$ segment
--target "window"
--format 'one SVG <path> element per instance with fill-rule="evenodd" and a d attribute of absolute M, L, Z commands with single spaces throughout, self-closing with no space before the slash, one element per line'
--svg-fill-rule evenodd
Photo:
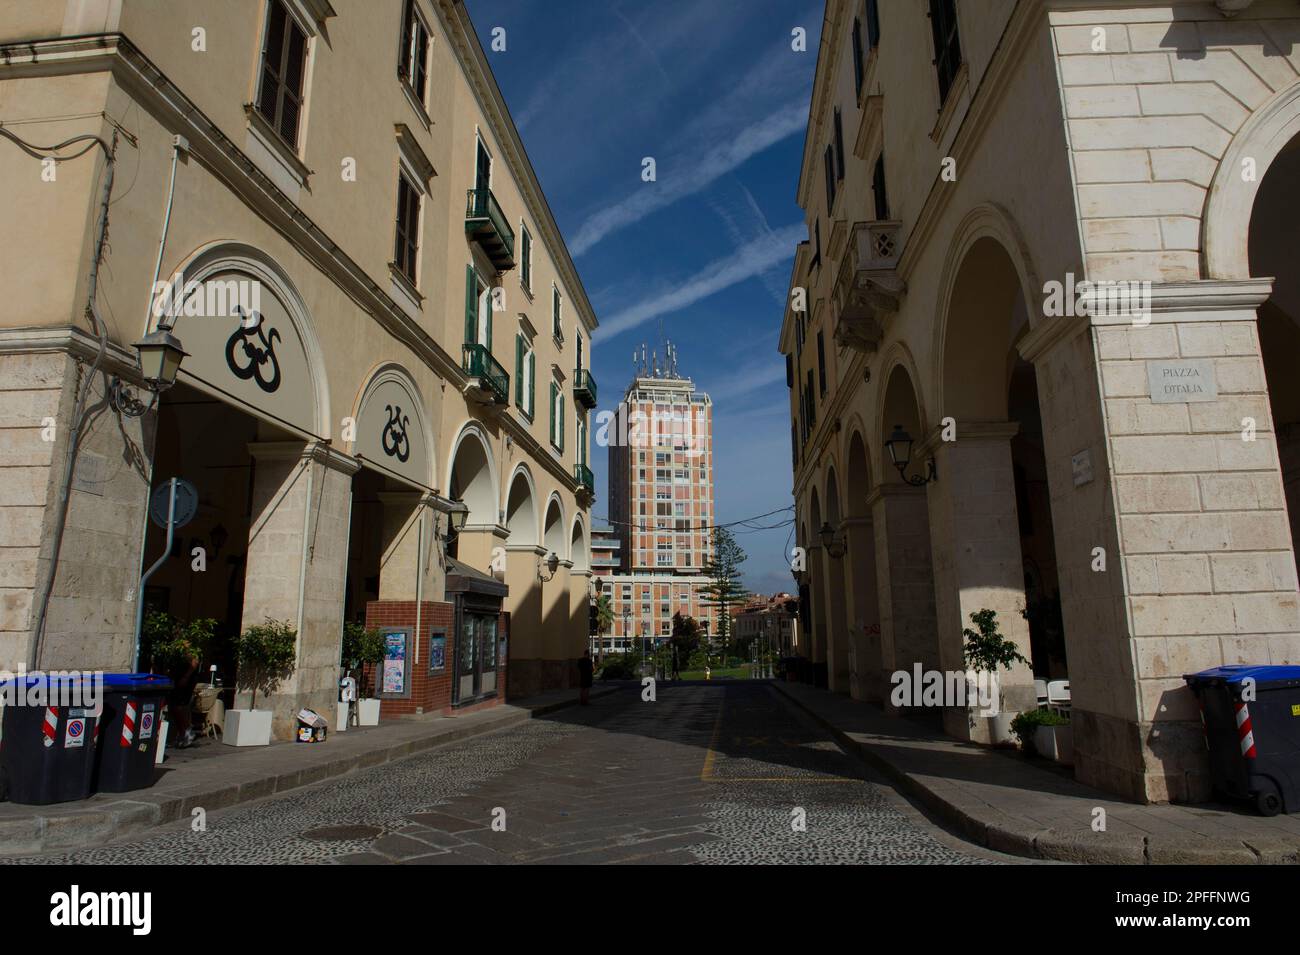
<path fill-rule="evenodd" d="M 401 273 L 414 284 L 417 278 L 416 263 L 417 263 L 421 197 L 418 188 L 412 183 L 404 172 L 399 172 L 394 259 L 394 264 Z"/>
<path fill-rule="evenodd" d="M 941 105 L 945 102 L 962 61 L 958 31 L 958 25 L 955 0 L 930 0 L 930 15 L 935 55 L 935 63 L 938 79 Z"/>
<path fill-rule="evenodd" d="M 550 385 L 550 440 L 553 447 L 562 454 L 564 446 L 565 396 L 559 383 L 553 380 Z"/>
<path fill-rule="evenodd" d="M 482 344 L 491 353 L 492 333 L 492 300 L 491 289 L 479 275 L 473 265 L 467 266 L 465 344 Z"/>
<path fill-rule="evenodd" d="M 515 399 L 516 406 L 530 421 L 534 415 L 535 367 L 535 354 L 530 340 L 521 332 L 516 335 L 516 376 Z"/>
<path fill-rule="evenodd" d="M 855 17 L 852 29 L 852 45 L 855 91 L 860 96 L 864 79 L 864 58 L 862 42 L 861 25 L 860 20 Z"/>
<path fill-rule="evenodd" d="M 820 233 L 820 219 L 814 221 L 814 253 L 809 263 L 809 271 L 820 265 L 821 248 Z M 799 344 L 802 345 L 803 334 L 801 329 L 799 337 Z"/>
<path fill-rule="evenodd" d="M 816 419 L 815 408 L 814 387 L 813 372 L 811 369 L 807 372 L 806 383 L 806 400 L 808 411 L 808 426 L 810 433 L 815 426 Z"/>
<path fill-rule="evenodd" d="M 827 384 L 826 365 L 823 332 L 819 331 L 817 337 L 817 352 L 819 376 L 820 396 L 825 397 L 827 390 Z"/>
<path fill-rule="evenodd" d="M 872 188 L 873 192 L 875 217 L 877 221 L 886 221 L 890 219 L 885 177 L 885 168 L 882 154 L 877 157 L 873 172 Z"/>
<path fill-rule="evenodd" d="M 563 334 L 562 317 L 562 297 L 557 286 L 553 285 L 553 335 L 557 341 L 563 342 L 564 338 Z"/>
<path fill-rule="evenodd" d="M 879 6 L 878 0 L 866 0 L 868 48 L 873 50 L 878 47 L 880 39 Z"/>
<path fill-rule="evenodd" d="M 402 47 L 399 53 L 398 75 L 400 79 L 408 85 L 421 105 L 427 105 L 426 96 L 428 61 L 429 31 L 416 7 L 415 0 L 404 0 Z"/>
<path fill-rule="evenodd" d="M 532 286 L 532 237 L 526 226 L 521 223 L 520 247 L 521 251 L 520 274 L 523 288 L 531 294 Z"/>
<path fill-rule="evenodd" d="M 845 174 L 844 147 L 841 113 L 837 107 L 834 111 L 834 131 L 835 143 L 834 141 L 837 169 L 837 179 L 842 180 Z"/>
<path fill-rule="evenodd" d="M 792 389 L 794 380 L 793 359 L 791 355 L 787 354 L 785 357 L 787 389 Z"/>
<path fill-rule="evenodd" d="M 282 0 L 269 0 L 256 108 L 283 140 L 296 150 L 298 143 L 298 126 L 302 107 L 307 37 L 289 13 Z"/>
<path fill-rule="evenodd" d="M 833 146 L 828 144 L 824 153 L 824 169 L 826 181 L 827 213 L 833 208 L 836 195 L 836 170 Z"/>

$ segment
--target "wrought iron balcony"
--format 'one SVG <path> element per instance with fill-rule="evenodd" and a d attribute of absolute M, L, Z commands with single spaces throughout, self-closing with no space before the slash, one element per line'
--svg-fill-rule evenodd
<path fill-rule="evenodd" d="M 594 378 L 588 369 L 575 369 L 574 380 L 574 398 L 577 403 L 588 409 L 594 409 L 597 405 L 597 388 Z"/>
<path fill-rule="evenodd" d="M 506 271 L 515 267 L 515 235 L 490 189 L 486 188 L 468 189 L 465 231 L 472 240 L 478 242 L 498 271 Z"/>
<path fill-rule="evenodd" d="M 839 268 L 832 292 L 835 331 L 834 336 L 837 343 L 868 353 L 876 350 L 883 335 L 885 322 L 898 308 L 907 287 L 896 271 L 901 250 L 901 223 L 896 221 L 857 222 L 852 228 L 847 249 Z"/>
<path fill-rule="evenodd" d="M 594 474 L 588 466 L 581 463 L 575 464 L 574 473 L 575 480 L 580 488 L 584 488 L 589 491 L 594 491 Z"/>
<path fill-rule="evenodd" d="M 499 405 L 507 405 L 509 398 L 509 375 L 501 365 L 494 358 L 486 346 L 479 344 L 464 344 L 463 349 L 463 369 L 470 380 L 466 391 L 475 390 L 479 399 L 487 403 Z"/>

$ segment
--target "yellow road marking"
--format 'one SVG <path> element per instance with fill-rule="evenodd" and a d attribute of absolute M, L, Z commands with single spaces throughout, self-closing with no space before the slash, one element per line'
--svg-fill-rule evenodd
<path fill-rule="evenodd" d="M 700 775 L 701 781 L 710 781 L 713 777 L 713 768 L 716 756 L 715 749 L 720 737 L 722 721 L 726 697 L 724 693 L 715 722 Z"/>

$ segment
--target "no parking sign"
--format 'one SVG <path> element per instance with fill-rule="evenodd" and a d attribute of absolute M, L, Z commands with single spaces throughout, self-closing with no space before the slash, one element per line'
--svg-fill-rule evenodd
<path fill-rule="evenodd" d="M 150 705 L 145 707 L 141 721 L 139 738 L 142 740 L 150 739 L 153 735 L 154 725 L 154 708 Z"/>
<path fill-rule="evenodd" d="M 66 722 L 64 747 L 65 749 L 83 746 L 85 737 L 85 720 L 82 718 L 71 718 Z"/>

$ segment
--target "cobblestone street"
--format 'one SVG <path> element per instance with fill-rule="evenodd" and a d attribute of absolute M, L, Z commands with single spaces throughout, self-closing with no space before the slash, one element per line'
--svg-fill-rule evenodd
<path fill-rule="evenodd" d="M 886 784 L 875 779 L 773 690 L 758 684 L 660 686 L 656 703 L 645 702 L 631 689 L 547 717 L 276 797 L 208 815 L 206 832 L 192 832 L 188 821 L 159 829 L 151 836 L 92 850 L 17 861 L 91 863 L 263 863 L 298 862 L 446 864 L 554 862 L 572 863 L 815 862 L 838 863 L 974 863 L 999 858 L 936 828 Z M 493 814 L 504 815 L 505 831 L 493 830 Z M 806 819 L 806 830 L 794 827 L 797 814 Z"/>

